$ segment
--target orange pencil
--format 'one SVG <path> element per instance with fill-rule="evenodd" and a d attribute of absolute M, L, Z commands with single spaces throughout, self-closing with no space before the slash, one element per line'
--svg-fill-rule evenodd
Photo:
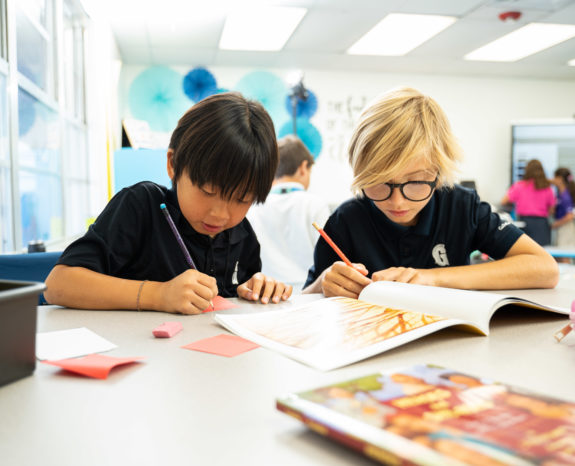
<path fill-rule="evenodd" d="M 312 224 L 324 239 L 332 248 L 341 259 L 349 266 L 353 268 L 365 276 L 367 275 L 367 272 L 364 270 L 356 268 L 340 249 L 327 234 L 326 232 L 317 225 L 314 221 Z"/>

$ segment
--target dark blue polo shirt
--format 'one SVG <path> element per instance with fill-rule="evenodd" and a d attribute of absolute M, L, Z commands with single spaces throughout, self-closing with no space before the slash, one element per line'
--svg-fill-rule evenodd
<path fill-rule="evenodd" d="M 329 218 L 324 229 L 352 263 L 364 263 L 370 274 L 391 267 L 431 268 L 441 266 L 457 266 L 470 264 L 470 252 L 478 250 L 495 259 L 503 258 L 522 233 L 517 227 L 501 220 L 498 214 L 492 212 L 490 205 L 480 200 L 475 191 L 457 185 L 452 189 L 442 189 L 435 191 L 430 201 L 420 213 L 418 223 L 410 228 L 391 222 L 368 198 L 354 198 L 343 203 Z M 327 268 L 340 259 L 321 236 L 314 250 L 314 265 L 310 268 L 305 286 L 309 285 Z"/>
<path fill-rule="evenodd" d="M 140 280 L 167 281 L 182 273 L 189 268 L 182 251 L 159 205 L 164 202 L 198 270 L 216 278 L 219 294 L 225 297 L 237 296 L 236 288 L 261 270 L 260 247 L 253 229 L 246 219 L 236 226 L 217 234 L 213 239 L 194 230 L 184 217 L 178 205 L 176 192 L 151 182 L 142 182 L 122 190 L 113 197 L 84 236 L 69 245 L 59 259 L 58 264 L 83 267 L 101 273 L 121 278 Z"/>

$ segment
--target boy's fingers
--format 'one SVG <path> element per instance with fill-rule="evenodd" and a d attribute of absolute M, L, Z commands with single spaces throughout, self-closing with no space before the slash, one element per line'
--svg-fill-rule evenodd
<path fill-rule="evenodd" d="M 353 264 L 353 267 L 350 267 L 343 262 L 337 262 L 333 264 L 332 269 L 333 271 L 358 283 L 363 286 L 365 286 L 371 282 L 371 280 L 365 276 L 367 274 L 367 270 L 363 264 Z"/>
<path fill-rule="evenodd" d="M 291 295 L 293 291 L 293 286 L 291 285 L 287 285 L 282 295 L 282 300 L 288 300 Z"/>
<path fill-rule="evenodd" d="M 323 293 L 326 297 L 335 296 L 341 296 L 353 298 L 357 298 L 359 293 L 356 293 L 345 288 L 334 282 L 329 281 L 325 280 L 322 284 Z"/>
<path fill-rule="evenodd" d="M 205 286 L 210 288 L 213 290 L 215 289 L 217 295 L 217 282 L 215 278 L 211 276 L 201 273 L 200 274 L 198 280 L 198 282 Z"/>
<path fill-rule="evenodd" d="M 258 300 L 260 295 L 262 291 L 262 287 L 264 283 L 265 276 L 261 273 L 255 273 L 252 277 L 248 283 L 251 282 L 251 299 Z"/>
<path fill-rule="evenodd" d="M 246 283 L 245 283 L 238 286 L 237 291 L 239 297 L 247 300 L 251 300 L 252 292 L 249 288 L 248 288 Z"/>
<path fill-rule="evenodd" d="M 362 264 L 358 263 L 354 263 L 352 267 L 364 276 L 367 276 L 368 272 L 367 268 Z"/>
<path fill-rule="evenodd" d="M 194 293 L 201 298 L 207 301 L 208 301 L 212 300 L 216 295 L 217 297 L 217 285 L 215 288 L 211 286 L 207 286 L 202 284 L 197 284 L 193 289 Z"/>
<path fill-rule="evenodd" d="M 276 287 L 276 281 L 270 277 L 266 277 L 264 281 L 264 288 L 261 294 L 261 302 L 265 304 L 267 304 L 272 296 Z"/>
<path fill-rule="evenodd" d="M 209 302 L 196 295 L 192 297 L 191 301 L 186 303 L 179 311 L 180 313 L 188 315 L 193 315 L 203 313 L 201 312 L 209 307 Z"/>
<path fill-rule="evenodd" d="M 371 283 L 371 280 L 361 274 L 356 270 L 344 264 L 343 267 L 334 267 L 325 275 L 324 280 L 332 283 L 353 293 L 359 294 L 364 287 Z"/>
<path fill-rule="evenodd" d="M 417 270 L 412 268 L 394 267 L 373 273 L 373 277 L 374 281 L 383 281 L 381 280 L 393 281 L 409 283 L 417 273 Z"/>
<path fill-rule="evenodd" d="M 275 303 L 279 303 L 283 298 L 283 296 L 287 287 L 283 282 L 277 282 L 274 289 L 272 297 L 272 301 Z"/>

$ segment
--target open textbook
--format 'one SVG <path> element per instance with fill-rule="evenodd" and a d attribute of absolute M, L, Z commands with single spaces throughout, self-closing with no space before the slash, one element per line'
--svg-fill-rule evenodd
<path fill-rule="evenodd" d="M 215 320 L 233 333 L 320 370 L 329 370 L 350 364 L 396 347 L 447 327 L 457 326 L 486 335 L 489 333 L 489 322 L 494 312 L 503 306 L 511 304 L 566 314 L 570 313 L 568 309 L 542 305 L 525 299 L 494 293 L 454 289 L 381 281 L 371 283 L 361 293 L 358 299 L 339 297 L 323 298 L 295 308 L 246 314 L 216 314 Z"/>
<path fill-rule="evenodd" d="M 435 366 L 421 364 L 394 371 L 375 373 L 354 379 L 297 393 L 288 393 L 277 398 L 276 405 L 279 410 L 294 417 L 315 431 L 385 464 L 448 465 L 562 465 L 575 464 L 575 404 L 483 378 Z"/>

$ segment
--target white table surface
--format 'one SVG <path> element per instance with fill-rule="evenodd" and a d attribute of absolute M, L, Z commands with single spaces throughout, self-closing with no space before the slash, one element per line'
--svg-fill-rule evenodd
<path fill-rule="evenodd" d="M 372 461 L 307 429 L 297 421 L 275 409 L 275 397 L 285 392 L 299 391 L 372 373 L 420 363 L 432 363 L 575 401 L 575 338 L 556 343 L 552 335 L 567 323 L 565 316 L 529 310 L 501 309 L 491 320 L 491 336 L 478 336 L 455 329 L 446 329 L 367 360 L 331 372 L 320 372 L 264 348 L 259 348 L 231 358 L 182 349 L 184 345 L 203 338 L 227 332 L 213 321 L 213 315 L 185 316 L 151 312 L 107 311 L 85 311 L 46 306 L 38 311 L 39 331 L 86 327 L 118 345 L 109 356 L 145 356 L 144 362 L 113 369 L 107 380 L 99 380 L 75 375 L 39 362 L 33 375 L 0 388 L 0 462 L 3 466 L 136 465 L 374 465 Z M 561 283 L 555 291 L 532 291 L 552 304 L 568 306 L 575 292 Z M 180 321 L 185 329 L 171 339 L 155 339 L 151 330 L 166 320 Z M 299 295 L 278 306 L 248 304 L 242 301 L 242 309 L 271 310 L 291 306 L 320 297 L 316 295 Z"/>

